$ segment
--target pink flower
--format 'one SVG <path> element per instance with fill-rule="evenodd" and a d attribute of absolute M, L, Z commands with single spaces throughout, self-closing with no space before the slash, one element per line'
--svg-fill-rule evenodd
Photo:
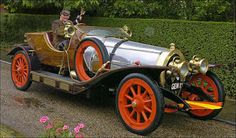
<path fill-rule="evenodd" d="M 84 128 L 86 126 L 82 123 L 80 123 L 78 124 L 79 128 Z"/>
<path fill-rule="evenodd" d="M 47 129 L 51 129 L 53 127 L 52 123 L 48 123 L 48 125 L 44 127 Z"/>
<path fill-rule="evenodd" d="M 68 125 L 64 125 L 63 128 L 63 130 L 68 130 L 69 128 L 69 126 Z"/>
<path fill-rule="evenodd" d="M 75 134 L 78 134 L 80 130 L 80 127 L 78 126 L 77 125 L 74 129 Z"/>
<path fill-rule="evenodd" d="M 44 124 L 45 123 L 49 120 L 48 116 L 42 116 L 39 121 L 39 122 Z"/>

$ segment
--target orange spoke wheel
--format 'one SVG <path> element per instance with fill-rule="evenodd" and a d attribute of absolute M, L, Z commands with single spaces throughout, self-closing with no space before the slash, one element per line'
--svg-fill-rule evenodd
<path fill-rule="evenodd" d="M 205 93 L 212 97 L 216 102 L 224 102 L 224 98 L 225 96 L 223 86 L 222 84 L 215 74 L 209 71 L 205 74 L 207 75 L 199 74 L 198 74 L 192 77 L 192 78 L 189 83 L 196 87 L 200 87 L 203 91 Z M 192 117 L 205 120 L 207 119 L 211 119 L 217 115 L 222 110 L 220 109 L 216 110 L 204 109 L 199 109 L 197 110 L 190 110 L 190 112 L 189 112 Z M 199 95 L 188 93 L 190 92 L 184 91 L 183 91 L 181 95 L 181 97 L 187 100 L 192 101 L 205 101 L 198 96 Z"/>
<path fill-rule="evenodd" d="M 12 60 L 11 69 L 11 74 L 12 80 L 13 82 L 15 87 L 20 90 L 24 90 L 23 91 L 28 89 L 32 82 L 30 78 L 30 69 L 31 71 L 30 65 L 29 58 L 27 54 L 23 51 L 17 51 Z"/>
<path fill-rule="evenodd" d="M 142 74 L 134 73 L 125 77 L 121 82 L 118 88 L 116 104 L 117 106 L 117 110 L 118 114 L 121 119 L 123 124 L 125 125 L 128 130 L 134 133 L 142 135 L 145 135 L 153 131 L 157 128 L 160 123 L 161 118 L 163 114 L 163 97 L 159 88 L 156 83 L 144 75 Z"/>
<path fill-rule="evenodd" d="M 82 41 L 78 47 L 75 53 L 75 59 L 74 57 L 75 65 L 75 70 L 78 77 L 81 81 L 87 81 L 91 79 L 94 75 L 89 75 L 92 74 L 88 72 L 87 67 L 84 60 L 84 54 L 87 48 L 93 48 L 96 52 L 96 54 L 98 58 L 98 63 L 96 68 L 98 69 L 105 63 L 109 60 L 107 51 L 104 45 L 100 40 L 93 38 L 88 38 L 83 40 Z"/>

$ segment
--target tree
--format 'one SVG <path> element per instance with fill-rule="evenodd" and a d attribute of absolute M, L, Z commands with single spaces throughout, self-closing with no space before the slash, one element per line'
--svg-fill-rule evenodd
<path fill-rule="evenodd" d="M 228 16 L 230 16 L 233 9 L 233 0 L 232 1 L 228 0 L 204 0 L 206 1 L 197 0 L 196 3 L 195 7 L 195 11 L 194 18 L 198 20 L 205 20 L 210 21 L 208 20 L 218 21 L 227 20 Z"/>
<path fill-rule="evenodd" d="M 91 15 L 95 16 L 116 17 L 123 17 L 130 18 L 128 17 L 149 18 L 161 18 L 174 19 L 195 20 L 218 21 L 232 21 L 234 17 L 235 7 L 234 0 L 1 0 L 7 5 L 10 12 L 17 12 L 36 13 L 53 14 L 58 13 L 58 11 L 64 8 L 73 11 L 80 11 L 81 8 L 85 9 Z"/>
<path fill-rule="evenodd" d="M 79 10 L 82 8 L 86 10 L 90 10 L 93 8 L 98 6 L 99 4 L 99 0 L 5 0 L 5 4 L 7 5 L 11 12 L 14 12 L 20 9 L 25 8 L 39 8 L 44 7 L 50 5 L 52 5 L 58 8 L 62 8 L 70 10 L 78 9 Z"/>
<path fill-rule="evenodd" d="M 124 0 L 109 0 L 111 1 L 105 0 L 101 0 L 100 4 L 102 11 L 100 12 L 104 13 L 104 16 L 113 17 L 143 17 L 141 18 L 155 16 L 155 14 L 153 14 L 154 11 L 160 7 L 156 1 L 154 0 L 128 0 L 130 1 Z"/>

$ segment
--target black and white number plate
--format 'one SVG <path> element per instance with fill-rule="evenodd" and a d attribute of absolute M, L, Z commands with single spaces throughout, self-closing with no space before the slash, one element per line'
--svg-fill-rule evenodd
<path fill-rule="evenodd" d="M 181 89 L 183 85 L 183 83 L 172 83 L 171 88 L 171 90 L 174 90 Z"/>

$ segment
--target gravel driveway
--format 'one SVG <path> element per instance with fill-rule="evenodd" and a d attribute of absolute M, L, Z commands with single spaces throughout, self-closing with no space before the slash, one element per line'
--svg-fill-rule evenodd
<path fill-rule="evenodd" d="M 81 121 L 87 126 L 82 130 L 86 137 L 140 137 L 137 135 L 129 132 L 125 128 L 118 119 L 118 118 L 115 112 L 115 105 L 112 97 L 107 97 L 103 99 L 103 101 L 98 102 L 93 100 L 87 99 L 83 96 L 74 96 L 63 92 L 63 91 L 56 89 L 37 83 L 33 83 L 27 92 L 22 92 L 15 89 L 11 81 L 10 72 L 10 65 L 0 62 L 1 66 L 1 94 L 0 92 L 1 100 L 1 123 L 9 126 L 28 137 L 38 137 L 43 131 L 42 125 L 38 121 L 41 116 L 46 115 L 51 119 L 58 119 L 62 120 L 72 127 Z M 202 137 L 236 137 L 236 130 L 235 126 L 230 125 L 212 120 L 207 121 L 203 121 L 190 118 L 188 115 L 179 112 L 172 114 L 165 114 L 162 123 L 159 128 L 149 135 L 151 137 L 195 137 L 193 136 Z"/>

